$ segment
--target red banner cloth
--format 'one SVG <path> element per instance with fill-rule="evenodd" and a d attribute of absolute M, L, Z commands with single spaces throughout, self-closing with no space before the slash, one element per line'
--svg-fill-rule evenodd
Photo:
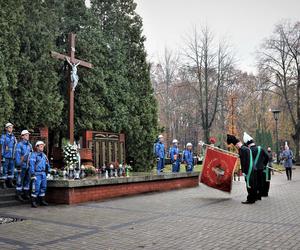
<path fill-rule="evenodd" d="M 236 166 L 238 159 L 238 157 L 225 152 L 220 151 L 216 148 L 211 147 L 207 147 L 204 161 L 203 166 L 202 172 L 199 178 L 201 183 L 213 188 L 231 193 L 233 172 Z"/>

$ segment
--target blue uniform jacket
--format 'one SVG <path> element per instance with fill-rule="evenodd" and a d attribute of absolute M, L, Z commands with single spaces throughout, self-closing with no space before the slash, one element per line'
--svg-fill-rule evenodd
<path fill-rule="evenodd" d="M 15 147 L 17 143 L 16 137 L 12 134 L 6 133 L 7 134 L 2 134 L 0 141 L 0 143 L 2 146 L 2 152 L 1 152 L 3 157 L 6 158 L 14 158 L 15 148 Z"/>
<path fill-rule="evenodd" d="M 187 165 L 192 165 L 192 167 L 194 162 L 193 159 L 193 152 L 189 150 L 184 150 L 183 157 L 184 163 L 185 161 Z"/>
<path fill-rule="evenodd" d="M 177 160 L 176 161 L 179 161 L 179 150 L 177 146 L 173 146 L 170 151 L 170 154 L 171 162 L 174 162 L 175 161 L 174 157 L 174 155 L 177 155 Z"/>
<path fill-rule="evenodd" d="M 16 156 L 15 154 L 16 164 L 18 166 L 27 167 L 28 158 L 30 154 L 32 151 L 32 146 L 29 141 L 24 140 L 20 142 L 19 142 L 16 147 Z M 23 161 L 22 159 L 23 156 Z"/>
<path fill-rule="evenodd" d="M 164 158 L 165 154 L 164 148 L 164 144 L 160 142 L 159 142 L 157 143 L 156 144 L 156 149 L 155 147 L 156 151 L 155 149 L 156 157 L 159 158 Z"/>
<path fill-rule="evenodd" d="M 30 174 L 32 175 L 36 175 L 41 174 L 45 172 L 49 172 L 50 170 L 50 165 L 47 156 L 42 152 L 33 152 L 31 155 L 29 162 L 30 164 Z"/>

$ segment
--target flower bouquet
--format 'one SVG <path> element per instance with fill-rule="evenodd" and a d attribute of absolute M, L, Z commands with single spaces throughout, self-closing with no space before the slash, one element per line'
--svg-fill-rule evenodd
<path fill-rule="evenodd" d="M 72 178 L 79 179 L 80 167 L 80 158 L 77 146 L 75 145 L 77 144 L 71 145 L 72 144 L 67 144 L 67 145 L 63 147 L 63 158 L 66 165 L 66 167 L 65 169 L 69 178 Z"/>
<path fill-rule="evenodd" d="M 95 176 L 96 174 L 96 169 L 95 167 L 90 165 L 86 165 L 85 167 L 84 165 L 84 172 L 86 176 Z"/>

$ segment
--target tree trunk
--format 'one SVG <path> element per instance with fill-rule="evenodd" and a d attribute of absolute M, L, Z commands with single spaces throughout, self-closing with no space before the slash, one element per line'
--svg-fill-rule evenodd
<path fill-rule="evenodd" d="M 204 134 L 205 142 L 209 144 L 210 130 L 209 128 L 204 128 Z"/>
<path fill-rule="evenodd" d="M 296 129 L 296 133 L 292 135 L 292 137 L 296 147 L 295 150 L 296 151 L 295 154 L 295 158 L 297 163 L 300 163 L 299 150 L 299 144 L 300 134 L 300 130 Z"/>

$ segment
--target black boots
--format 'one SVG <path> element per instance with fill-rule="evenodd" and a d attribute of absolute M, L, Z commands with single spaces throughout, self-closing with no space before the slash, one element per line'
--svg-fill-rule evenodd
<path fill-rule="evenodd" d="M 22 202 L 24 202 L 30 200 L 29 190 L 24 190 L 23 194 L 22 195 L 22 191 L 17 191 L 16 194 L 16 199 Z"/>
<path fill-rule="evenodd" d="M 6 182 L 6 186 L 9 188 L 13 188 L 16 186 L 13 184 L 13 180 L 11 179 L 7 179 Z"/>
<path fill-rule="evenodd" d="M 5 180 L 2 180 L 0 183 L 0 185 L 2 189 L 6 189 L 7 188 Z"/>
<path fill-rule="evenodd" d="M 35 198 L 36 197 L 31 197 L 31 206 L 35 208 L 39 207 L 38 206 L 38 202 L 39 200 L 39 204 L 42 206 L 48 206 L 48 204 L 45 200 L 45 197 L 41 197 Z"/>
<path fill-rule="evenodd" d="M 45 199 L 44 195 L 43 197 L 40 197 L 40 202 L 41 206 L 48 206 L 48 204 L 45 200 Z"/>
<path fill-rule="evenodd" d="M 29 190 L 24 190 L 24 194 L 23 197 L 25 200 L 29 200 L 30 198 Z"/>
<path fill-rule="evenodd" d="M 33 208 L 37 208 L 37 198 L 33 197 L 31 197 L 31 205 Z"/>
<path fill-rule="evenodd" d="M 17 191 L 16 194 L 16 199 L 22 202 L 24 202 L 25 201 L 22 196 L 22 191 Z"/>
<path fill-rule="evenodd" d="M 254 201 L 249 201 L 247 200 L 240 203 L 245 204 L 254 204 L 256 202 Z"/>

